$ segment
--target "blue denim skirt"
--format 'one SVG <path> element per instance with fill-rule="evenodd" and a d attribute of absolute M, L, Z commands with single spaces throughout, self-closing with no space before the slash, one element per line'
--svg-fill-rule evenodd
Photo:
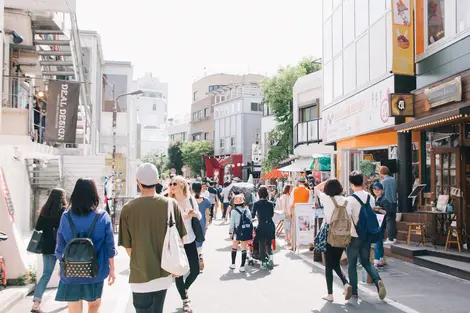
<path fill-rule="evenodd" d="M 103 282 L 90 284 L 64 284 L 60 281 L 58 288 L 55 300 L 62 302 L 76 302 L 82 300 L 89 302 L 93 302 L 101 298 L 104 284 Z"/>

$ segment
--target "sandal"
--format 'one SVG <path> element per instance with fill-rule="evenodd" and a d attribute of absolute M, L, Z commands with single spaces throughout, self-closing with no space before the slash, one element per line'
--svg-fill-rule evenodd
<path fill-rule="evenodd" d="M 189 299 L 185 299 L 184 301 L 183 299 L 183 312 L 188 313 L 192 313 L 193 311 L 190 305 L 190 301 Z"/>
<path fill-rule="evenodd" d="M 33 313 L 44 313 L 40 308 L 40 306 L 36 306 L 37 305 L 33 306 L 33 307 L 30 312 Z"/>
<path fill-rule="evenodd" d="M 202 272 L 204 270 L 205 266 L 204 261 L 202 255 L 199 257 L 199 261 L 200 271 Z"/>

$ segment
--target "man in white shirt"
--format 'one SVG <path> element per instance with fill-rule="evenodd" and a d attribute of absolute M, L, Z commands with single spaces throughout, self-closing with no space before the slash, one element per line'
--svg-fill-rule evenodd
<path fill-rule="evenodd" d="M 359 171 L 352 171 L 349 177 L 349 181 L 354 192 L 354 195 L 348 197 L 347 210 L 352 219 L 351 232 L 351 242 L 347 249 L 348 265 L 348 272 L 350 283 L 352 287 L 352 294 L 357 297 L 358 293 L 357 260 L 359 258 L 362 265 L 372 279 L 377 288 L 379 298 L 383 300 L 386 296 L 386 290 L 383 282 L 379 275 L 377 270 L 370 262 L 370 254 L 371 242 L 359 237 L 356 228 L 358 224 L 360 213 L 363 208 L 361 207 L 369 201 L 371 207 L 375 207 L 375 200 L 370 194 L 363 190 L 364 179 L 363 174 Z"/>

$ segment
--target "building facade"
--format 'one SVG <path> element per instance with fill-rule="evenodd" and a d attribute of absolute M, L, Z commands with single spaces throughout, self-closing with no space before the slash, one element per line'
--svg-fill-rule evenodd
<path fill-rule="evenodd" d="M 455 218 L 453 225 L 463 241 L 469 243 L 470 207 L 470 190 L 468 182 L 470 175 L 470 65 L 470 2 L 458 0 L 445 1 L 431 0 L 415 0 L 416 24 L 415 30 L 416 72 L 416 88 L 413 92 L 415 102 L 407 103 L 413 107 L 412 117 L 406 122 L 396 126 L 399 136 L 403 138 L 398 147 L 398 158 L 408 160 L 416 153 L 419 162 L 404 165 L 404 173 L 399 183 L 410 181 L 426 185 L 424 191 L 423 207 L 427 208 L 426 201 L 432 201 L 446 205 L 450 203 L 455 209 Z M 410 206 L 410 211 L 414 208 Z"/>
<path fill-rule="evenodd" d="M 134 90 L 142 90 L 144 93 L 136 101 L 136 109 L 140 138 L 137 139 L 139 147 L 138 152 L 138 158 L 142 157 L 150 153 L 161 153 L 166 154 L 168 145 L 168 134 L 166 126 L 168 111 L 168 84 L 161 82 L 150 73 L 146 73 L 143 77 L 137 79 L 134 83 Z"/>
<path fill-rule="evenodd" d="M 223 87 L 231 85 L 257 83 L 261 82 L 265 77 L 261 75 L 253 74 L 239 75 L 225 74 L 215 74 L 206 76 L 193 83 L 192 88 L 191 122 L 191 134 L 190 141 L 205 140 L 214 141 L 214 121 L 213 106 L 222 100 L 219 95 L 213 92 Z"/>
<path fill-rule="evenodd" d="M 261 132 L 261 120 L 263 116 L 263 98 L 259 84 L 240 85 L 219 88 L 213 92 L 217 95 L 214 107 L 214 154 L 218 155 L 241 154 L 243 163 L 246 164 L 252 161 L 252 144 L 259 144 Z"/>
<path fill-rule="evenodd" d="M 191 127 L 190 121 L 191 119 L 190 114 L 183 114 L 183 115 L 176 117 L 168 119 L 167 124 L 167 128 L 169 140 L 169 144 L 172 144 L 176 142 L 186 142 L 190 141 L 189 138 Z"/>
<path fill-rule="evenodd" d="M 350 171 L 359 169 L 361 162 L 365 159 L 380 164 L 396 161 L 397 145 L 399 140 L 394 125 L 402 121 L 390 115 L 389 96 L 393 93 L 405 93 L 415 89 L 415 80 L 414 76 L 394 75 L 392 69 L 399 56 L 394 54 L 394 45 L 396 41 L 396 32 L 393 28 L 392 17 L 392 1 L 359 0 L 331 1 L 323 0 L 323 99 L 322 118 L 324 122 L 323 143 L 337 146 L 337 171 L 344 186 L 348 186 L 348 176 Z M 380 133 L 380 140 L 376 139 Z"/>
<path fill-rule="evenodd" d="M 263 107 L 263 116 L 261 120 L 261 131 L 260 142 L 261 158 L 261 162 L 263 162 L 267 154 L 269 148 L 271 144 L 270 137 L 270 132 L 275 128 L 277 123 L 274 113 L 270 109 L 268 105 L 264 104 Z"/>

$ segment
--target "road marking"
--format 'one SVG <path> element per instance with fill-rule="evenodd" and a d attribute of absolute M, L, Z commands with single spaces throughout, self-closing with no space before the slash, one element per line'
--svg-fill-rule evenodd
<path fill-rule="evenodd" d="M 405 313 L 420 313 L 420 312 L 398 302 L 387 297 L 384 301 L 385 301 L 392 306 L 400 310 Z M 309 257 L 299 253 L 296 253 L 300 258 L 307 262 L 324 271 L 325 267 L 321 264 L 317 262 L 315 262 Z M 366 294 L 370 296 L 377 296 L 376 292 L 371 291 L 367 288 L 358 284 L 358 288 L 361 292 Z"/>

